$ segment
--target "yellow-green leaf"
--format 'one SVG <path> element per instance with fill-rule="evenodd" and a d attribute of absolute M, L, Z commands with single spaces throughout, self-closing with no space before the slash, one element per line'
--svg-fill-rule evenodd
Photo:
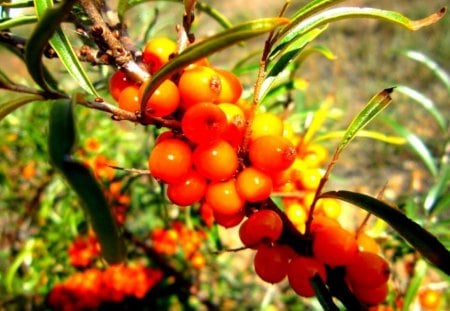
<path fill-rule="evenodd" d="M 40 100 L 43 98 L 39 95 L 14 93 L 14 95 L 9 96 L 5 96 L 0 103 L 0 121 L 4 118 L 10 113 L 20 107 L 31 102 Z"/>

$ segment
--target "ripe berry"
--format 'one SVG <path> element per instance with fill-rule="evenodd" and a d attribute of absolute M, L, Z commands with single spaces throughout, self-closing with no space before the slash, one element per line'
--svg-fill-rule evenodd
<path fill-rule="evenodd" d="M 418 298 L 420 306 L 425 310 L 428 311 L 437 311 L 441 307 L 442 299 L 442 293 L 434 289 L 429 288 L 425 288 L 419 292 Z"/>
<path fill-rule="evenodd" d="M 364 232 L 359 232 L 357 237 L 356 238 L 359 250 L 362 251 L 370 252 L 372 253 L 379 254 L 381 251 L 380 245 L 377 243 L 375 239 L 368 235 Z"/>
<path fill-rule="evenodd" d="M 195 66 L 186 70 L 181 74 L 178 85 L 182 101 L 181 106 L 185 109 L 202 102 L 215 102 L 220 94 L 221 88 L 221 81 L 217 72 L 209 67 L 203 66 Z"/>
<path fill-rule="evenodd" d="M 168 62 L 170 55 L 176 52 L 177 47 L 175 42 L 167 38 L 163 37 L 158 37 L 152 39 L 148 41 L 144 48 L 142 53 L 143 61 L 147 66 L 149 70 L 152 74 L 159 70 L 162 66 Z"/>
<path fill-rule="evenodd" d="M 133 82 L 127 79 L 126 75 L 123 71 L 119 70 L 116 70 L 112 75 L 109 81 L 108 87 L 111 95 L 116 101 L 118 101 L 120 94 L 125 88 L 134 84 Z"/>
<path fill-rule="evenodd" d="M 168 138 L 155 145 L 149 157 L 149 170 L 154 177 L 168 183 L 174 183 L 183 181 L 186 177 L 192 167 L 192 154 L 189 145 L 180 139 Z"/>
<path fill-rule="evenodd" d="M 239 231 L 239 235 L 242 242 L 245 246 L 249 247 L 254 248 L 263 242 L 274 242 L 278 240 L 283 230 L 283 224 L 282 220 L 279 215 L 275 212 L 271 210 L 260 210 L 250 215 L 246 221 L 242 224 Z"/>
<path fill-rule="evenodd" d="M 234 227 L 241 223 L 245 215 L 243 209 L 241 210 L 235 214 L 230 215 L 218 213 L 217 211 L 213 213 L 215 221 L 218 225 L 228 228 Z"/>
<path fill-rule="evenodd" d="M 255 168 L 251 167 L 247 167 L 238 174 L 236 182 L 237 189 L 240 195 L 246 200 L 250 202 L 256 202 L 261 201 L 267 199 L 270 195 L 273 188 L 272 184 L 272 180 L 270 176 L 259 170 Z"/>
<path fill-rule="evenodd" d="M 183 206 L 188 206 L 200 201 L 203 197 L 206 191 L 207 184 L 205 178 L 197 172 L 195 170 L 191 170 L 187 175 L 185 180 L 181 181 L 182 182 L 168 184 L 167 190 L 167 194 L 170 201 L 178 205 Z"/>
<path fill-rule="evenodd" d="M 348 280 L 352 286 L 372 287 L 376 287 L 386 282 L 389 278 L 390 272 L 389 265 L 385 259 L 378 255 L 373 253 L 363 251 L 356 254 L 352 261 L 346 265 L 346 272 Z"/>
<path fill-rule="evenodd" d="M 207 188 L 205 197 L 207 202 L 211 207 L 214 213 L 215 214 L 232 216 L 241 213 L 243 209 L 245 201 L 240 197 L 236 189 L 235 180 L 231 178 L 231 180 L 209 184 Z"/>
<path fill-rule="evenodd" d="M 290 167 L 295 160 L 296 154 L 294 146 L 284 137 L 271 135 L 266 135 L 258 138 L 251 142 L 249 148 L 249 152 L 250 162 L 256 167 L 270 174 L 282 171 Z"/>
<path fill-rule="evenodd" d="M 328 226 L 315 230 L 313 233 L 313 253 L 316 258 L 326 264 L 332 267 L 346 265 L 354 259 L 358 251 L 358 247 L 353 234 L 343 228 L 335 226 Z"/>
<path fill-rule="evenodd" d="M 358 286 L 352 287 L 352 290 L 357 299 L 363 303 L 370 305 L 375 305 L 380 304 L 384 302 L 388 294 L 388 285 L 387 283 L 383 283 L 382 285 L 375 287 L 362 287 Z"/>
<path fill-rule="evenodd" d="M 287 271 L 287 267 L 289 262 L 289 258 L 286 252 L 277 245 L 270 246 L 265 244 L 261 244 L 258 248 L 255 255 L 254 260 L 254 266 L 256 274 L 264 281 L 271 283 L 277 283 L 282 281 L 286 277 Z"/>
<path fill-rule="evenodd" d="M 321 262 L 316 259 L 312 257 L 297 256 L 292 259 L 287 268 L 287 274 L 289 283 L 292 288 L 299 296 L 306 297 L 311 297 L 315 296 L 314 290 L 311 284 L 311 278 L 318 274 L 323 281 L 326 282 L 326 271 L 324 266 Z"/>
<path fill-rule="evenodd" d="M 163 117 L 167 116 L 171 114 L 179 107 L 180 99 L 179 92 L 177 86 L 170 80 L 165 80 L 154 92 L 147 101 L 145 105 L 145 112 L 146 116 L 153 117 Z M 144 83 L 139 89 L 139 103 L 142 99 L 142 96 L 145 89 L 146 83 Z"/>
<path fill-rule="evenodd" d="M 129 86 L 122 90 L 118 99 L 118 104 L 119 108 L 120 108 L 133 113 L 140 111 L 139 91 L 139 87 L 138 86 L 133 84 L 134 85 Z"/>
<path fill-rule="evenodd" d="M 221 181 L 229 179 L 234 176 L 235 173 L 238 166 L 238 158 L 232 146 L 226 141 L 221 139 L 211 144 L 203 144 L 196 147 L 193 154 L 193 159 L 194 165 L 198 172 L 211 181 Z"/>
<path fill-rule="evenodd" d="M 322 173 L 321 173 L 320 169 L 316 168 L 312 169 L 311 168 L 302 171 L 300 177 L 300 188 L 308 190 L 312 190 L 316 189 L 319 185 L 320 181 L 322 177 Z"/>
<path fill-rule="evenodd" d="M 227 121 L 226 116 L 222 110 L 214 104 L 205 102 L 197 104 L 189 108 L 185 113 L 182 119 L 181 125 L 184 135 L 193 142 L 197 144 L 202 144 L 211 143 L 219 139 L 226 129 L 227 125 Z"/>
<path fill-rule="evenodd" d="M 264 113 L 259 113 L 254 116 L 251 126 L 251 131 L 250 140 L 254 140 L 262 136 L 270 135 L 277 136 L 283 136 L 283 121 L 276 115 L 272 113 L 268 112 L 262 112 Z"/>
<path fill-rule="evenodd" d="M 216 68 L 215 70 L 218 74 L 220 78 L 221 82 L 221 90 L 217 101 L 223 103 L 234 103 L 240 98 L 243 89 L 238 77 L 231 72 L 226 70 Z"/>

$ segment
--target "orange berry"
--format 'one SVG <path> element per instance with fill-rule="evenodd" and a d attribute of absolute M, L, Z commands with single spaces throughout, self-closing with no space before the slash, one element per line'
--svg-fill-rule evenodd
<path fill-rule="evenodd" d="M 231 180 L 209 184 L 207 188 L 205 197 L 207 202 L 211 207 L 214 213 L 215 214 L 226 215 L 231 216 L 236 215 L 242 212 L 244 205 L 245 201 L 240 197 L 236 189 L 235 180 L 231 178 Z"/>
<path fill-rule="evenodd" d="M 356 239 L 360 251 L 372 252 L 371 253 L 379 254 L 381 251 L 380 245 L 375 241 L 375 239 L 363 232 L 359 232 L 359 233 Z"/>
<path fill-rule="evenodd" d="M 301 155 L 300 156 L 305 162 L 309 167 L 317 167 L 323 164 L 327 160 L 328 156 L 328 151 L 324 146 L 317 144 L 309 144 L 306 146 L 306 150 L 300 151 L 297 148 L 297 152 Z"/>
<path fill-rule="evenodd" d="M 346 272 L 348 280 L 352 286 L 372 287 L 376 287 L 388 281 L 390 273 L 389 265 L 385 259 L 378 255 L 373 253 L 363 251 L 358 253 L 354 256 L 353 260 L 346 265 Z"/>
<path fill-rule="evenodd" d="M 323 281 L 326 282 L 326 270 L 323 264 L 315 258 L 311 257 L 297 256 L 292 259 L 287 268 L 287 274 L 289 283 L 292 288 L 299 296 L 306 297 L 311 297 L 315 296 L 314 290 L 311 284 L 311 278 L 318 274 Z"/>
<path fill-rule="evenodd" d="M 289 258 L 286 252 L 276 245 L 270 246 L 265 244 L 261 244 L 258 248 L 255 255 L 254 259 L 254 263 L 255 273 L 264 281 L 270 283 L 277 283 L 282 281 L 286 277 L 287 271 L 287 267 L 289 262 Z"/>
<path fill-rule="evenodd" d="M 236 186 L 239 193 L 244 199 L 250 202 L 256 202 L 261 201 L 267 199 L 270 195 L 273 188 L 272 184 L 272 180 L 270 176 L 259 170 L 255 168 L 251 167 L 247 167 L 238 174 L 236 181 Z"/>
<path fill-rule="evenodd" d="M 250 140 L 254 140 L 262 136 L 270 135 L 277 136 L 283 136 L 283 121 L 276 115 L 272 113 L 268 112 L 259 113 L 255 114 L 251 125 L 251 129 Z"/>
<path fill-rule="evenodd" d="M 225 131 L 222 136 L 226 140 L 234 147 L 237 148 L 241 143 L 243 139 L 245 132 L 245 125 L 246 121 L 244 113 L 238 105 L 229 103 L 221 103 L 217 105 L 225 114 L 227 119 L 227 126 Z"/>
<path fill-rule="evenodd" d="M 375 305 L 380 304 L 384 302 L 388 294 L 388 285 L 387 283 L 383 283 L 382 285 L 375 287 L 364 287 L 358 286 L 352 287 L 352 290 L 355 296 L 363 303 L 370 305 Z"/>
<path fill-rule="evenodd" d="M 111 96 L 117 101 L 118 101 L 120 94 L 125 88 L 134 84 L 132 81 L 128 80 L 126 75 L 123 71 L 119 70 L 116 70 L 112 75 L 109 80 L 108 86 Z"/>
<path fill-rule="evenodd" d="M 149 170 L 154 177 L 168 183 L 174 183 L 183 181 L 192 168 L 192 156 L 190 148 L 187 143 L 179 139 L 169 138 L 155 145 L 149 157 Z"/>
<path fill-rule="evenodd" d="M 165 80 L 154 92 L 147 101 L 145 107 L 145 112 L 146 116 L 153 117 L 163 117 L 167 116 L 171 114 L 179 107 L 180 99 L 179 92 L 177 87 L 173 81 L 169 80 Z M 139 102 L 141 102 L 144 90 L 148 82 L 145 82 L 139 89 Z"/>
<path fill-rule="evenodd" d="M 230 103 L 234 103 L 241 97 L 243 89 L 241 84 L 239 78 L 231 72 L 226 70 L 216 68 L 215 70 L 219 75 L 221 82 L 221 90 L 217 101 L 222 103 L 226 102 Z"/>
<path fill-rule="evenodd" d="M 422 308 L 427 311 L 437 311 L 441 307 L 442 299 L 442 293 L 436 290 L 429 288 L 425 288 L 419 292 L 418 297 L 419 303 Z"/>
<path fill-rule="evenodd" d="M 143 62 L 147 65 L 149 72 L 153 74 L 161 68 L 165 64 L 169 61 L 170 55 L 176 52 L 177 47 L 175 42 L 167 38 L 163 37 L 158 37 L 152 39 L 146 43 L 142 53 L 142 58 Z"/>
<path fill-rule="evenodd" d="M 279 215 L 275 212 L 271 210 L 259 210 L 249 216 L 247 220 L 242 224 L 239 231 L 239 235 L 242 242 L 245 246 L 249 247 L 254 248 L 263 242 L 274 242 L 278 240 L 282 233 L 283 229 L 283 224 L 282 220 Z"/>
<path fill-rule="evenodd" d="M 266 135 L 258 138 L 251 142 L 249 148 L 249 152 L 250 162 L 256 167 L 270 174 L 282 171 L 290 167 L 295 159 L 296 155 L 294 146 L 285 138 L 281 136 Z"/>
<path fill-rule="evenodd" d="M 313 243 L 312 247 L 314 256 L 319 260 L 332 267 L 346 265 L 354 259 L 358 252 L 358 247 L 353 234 L 343 228 L 335 226 L 329 226 L 313 231 Z"/>
<path fill-rule="evenodd" d="M 315 212 L 321 212 L 326 216 L 330 218 L 336 219 L 340 216 L 341 210 L 342 208 L 340 203 L 338 200 L 329 198 L 330 199 L 321 199 L 317 201 Z"/>
<path fill-rule="evenodd" d="M 203 144 L 196 147 L 193 154 L 193 159 L 194 165 L 198 172 L 211 181 L 221 181 L 226 180 L 234 176 L 238 166 L 238 158 L 232 146 L 224 140 L 219 140 L 211 144 Z"/>
<path fill-rule="evenodd" d="M 122 90 L 118 99 L 118 104 L 119 108 L 120 108 L 133 113 L 140 111 L 139 91 L 139 87 L 140 86 L 132 84 L 134 85 L 129 86 Z"/>
<path fill-rule="evenodd" d="M 181 104 L 184 109 L 187 109 L 192 106 L 201 102 L 215 102 L 220 94 L 221 88 L 221 82 L 220 77 L 216 71 L 208 67 L 202 66 L 196 66 L 184 71 L 181 75 L 178 84 L 180 95 L 182 100 Z"/>
<path fill-rule="evenodd" d="M 197 104 L 187 109 L 181 121 L 181 125 L 184 135 L 194 143 L 199 144 L 211 143 L 218 140 L 225 131 L 227 126 L 227 121 L 226 116 L 222 110 L 214 104 L 205 102 Z"/>
<path fill-rule="evenodd" d="M 305 229 L 305 224 L 307 217 L 306 211 L 302 205 L 298 203 L 291 203 L 285 207 L 285 212 L 291 222 L 294 224 L 298 231 L 304 233 Z"/>
<path fill-rule="evenodd" d="M 341 228 L 341 226 L 337 220 L 332 218 L 326 217 L 325 215 L 317 214 L 319 215 L 314 215 L 313 219 L 311 223 L 310 231 L 314 234 L 314 232 L 323 229 L 337 227 L 337 228 Z"/>
<path fill-rule="evenodd" d="M 207 184 L 205 178 L 197 172 L 195 170 L 191 170 L 187 175 L 185 180 L 181 181 L 182 182 L 168 184 L 167 189 L 167 194 L 169 199 L 174 203 L 181 206 L 188 206 L 200 201 L 206 192 L 206 188 Z"/>
<path fill-rule="evenodd" d="M 212 227 L 212 226 L 214 222 L 214 216 L 213 211 L 211 207 L 208 203 L 204 202 L 201 205 L 199 210 L 200 216 L 202 220 L 208 227 Z"/>
<path fill-rule="evenodd" d="M 243 209 L 238 212 L 234 214 L 229 215 L 220 213 L 216 211 L 213 213 L 215 221 L 218 225 L 228 228 L 234 227 L 241 223 L 245 215 Z"/>
<path fill-rule="evenodd" d="M 315 190 L 319 185 L 322 175 L 321 171 L 319 169 L 315 168 L 316 169 L 308 169 L 301 172 L 300 180 L 300 184 L 302 189 L 311 190 Z"/>

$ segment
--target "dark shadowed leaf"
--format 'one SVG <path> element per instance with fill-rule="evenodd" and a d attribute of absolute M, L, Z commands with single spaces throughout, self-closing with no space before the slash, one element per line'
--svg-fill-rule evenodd
<path fill-rule="evenodd" d="M 348 191 L 332 191 L 321 194 L 320 197 L 327 198 L 336 198 L 350 203 L 360 207 L 380 218 L 390 225 L 394 229 L 419 252 L 422 256 L 428 260 L 438 268 L 450 276 L 450 253 L 440 241 L 433 235 L 406 216 L 398 209 L 378 199 L 364 194 Z"/>
<path fill-rule="evenodd" d="M 323 309 L 323 310 L 330 311 L 338 311 L 339 309 L 335 304 L 331 295 L 325 284 L 322 279 L 317 273 L 316 275 L 310 279 L 311 286 L 313 287 L 313 288 L 317 298 Z"/>

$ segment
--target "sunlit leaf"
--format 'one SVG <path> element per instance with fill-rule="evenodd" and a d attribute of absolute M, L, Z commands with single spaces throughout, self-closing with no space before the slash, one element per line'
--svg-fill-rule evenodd
<path fill-rule="evenodd" d="M 70 11 L 73 5 L 77 1 L 73 0 L 67 0 L 61 3 L 60 5 L 52 7 L 48 7 L 47 1 L 41 1 L 35 0 L 35 7 L 39 20 L 27 42 L 25 49 L 25 56 L 24 58 L 29 72 L 34 81 L 42 88 L 47 91 L 54 91 L 49 84 L 45 76 L 42 61 L 42 56 L 50 39 L 66 16 Z"/>
<path fill-rule="evenodd" d="M 142 101 L 144 104 L 150 96 L 163 81 L 169 78 L 175 73 L 179 71 L 183 68 L 201 58 L 206 57 L 218 51 L 248 39 L 261 35 L 270 31 L 281 25 L 285 24 L 289 21 L 284 18 L 264 18 L 243 23 L 234 27 L 219 33 L 204 40 L 192 45 L 175 57 L 158 71 L 152 78 L 150 83 L 148 83 L 145 89 Z"/>
<path fill-rule="evenodd" d="M 393 128 L 393 130 L 406 139 L 411 148 L 416 154 L 423 162 L 433 176 L 436 176 L 438 171 L 435 160 L 432 153 L 422 140 L 416 135 L 394 120 L 387 117 L 383 117 L 383 121 L 391 127 Z"/>
<path fill-rule="evenodd" d="M 403 302 L 403 306 L 402 310 L 407 311 L 411 310 L 411 306 L 414 300 L 417 296 L 419 289 L 422 284 L 423 278 L 425 277 L 427 269 L 427 263 L 423 260 L 419 259 L 415 264 L 413 276 L 410 281 L 407 288 Z"/>
<path fill-rule="evenodd" d="M 425 258 L 446 274 L 450 275 L 450 253 L 438 239 L 429 232 L 410 219 L 398 209 L 376 198 L 360 193 L 345 191 L 330 191 L 319 195 L 323 198 L 334 198 L 348 202 L 366 210 L 376 216 L 382 219 L 394 229 L 420 253 Z"/>
<path fill-rule="evenodd" d="M 5 286 L 6 292 L 10 293 L 14 293 L 14 278 L 17 274 L 23 262 L 27 260 L 32 257 L 33 249 L 37 242 L 33 239 L 28 239 L 25 244 L 21 251 L 19 252 L 10 266 L 9 266 L 3 281 Z"/>
<path fill-rule="evenodd" d="M 37 20 L 36 16 L 33 16 L 26 15 L 18 17 L 17 17 L 6 20 L 0 22 L 0 30 L 4 30 L 12 28 L 19 26 L 35 23 Z"/>
<path fill-rule="evenodd" d="M 29 94 L 16 93 L 16 94 L 9 96 L 5 96 L 0 102 L 0 121 L 4 118 L 10 113 L 18 108 L 31 102 L 40 100 L 43 98 L 39 95 Z"/>
<path fill-rule="evenodd" d="M 406 143 L 407 141 L 404 137 L 387 135 L 376 131 L 362 130 L 357 132 L 355 137 L 363 138 L 367 138 L 387 143 L 392 144 L 400 145 Z M 337 138 L 341 138 L 345 135 L 345 131 L 331 131 L 317 136 L 313 139 L 315 142 Z"/>

